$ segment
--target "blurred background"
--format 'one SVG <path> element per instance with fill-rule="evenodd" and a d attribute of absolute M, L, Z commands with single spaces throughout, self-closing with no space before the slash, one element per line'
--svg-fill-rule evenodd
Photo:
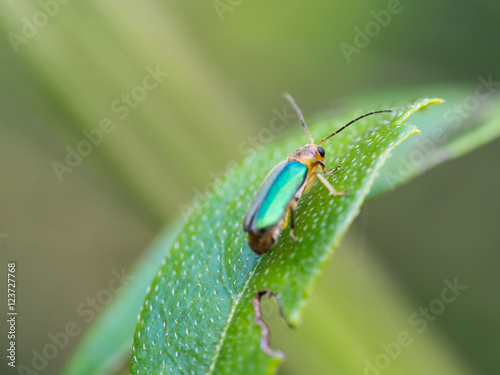
<path fill-rule="evenodd" d="M 342 107 L 350 98 L 383 90 L 455 83 L 470 85 L 472 95 L 480 76 L 500 82 L 500 3 L 493 1 L 320 1 L 146 1 L 4 1 L 0 2 L 0 62 L 1 74 L 0 97 L 0 234 L 1 274 L 6 277 L 6 262 L 16 261 L 18 286 L 17 363 L 29 365 L 34 353 L 49 342 L 48 334 L 62 331 L 73 321 L 84 331 L 89 325 L 79 313 L 79 306 L 107 286 L 116 271 L 128 270 L 164 226 L 177 218 L 233 162 L 245 157 L 241 145 L 256 136 L 285 105 L 282 92 L 291 92 L 307 118 L 318 112 Z M 407 322 L 412 313 L 439 298 L 447 280 L 468 286 L 458 298 L 430 322 L 424 332 L 412 334 L 416 344 L 406 348 L 382 373 L 500 374 L 498 355 L 500 328 L 498 231 L 500 208 L 498 196 L 500 144 L 497 140 L 465 157 L 439 167 L 393 192 L 366 205 L 328 268 L 300 329 L 292 332 L 273 321 L 275 345 L 284 348 L 289 357 L 279 373 L 343 374 L 338 357 L 358 361 L 360 375 L 381 349 L 380 344 L 397 340 L 398 332 L 414 329 Z M 58 374 L 80 340 L 80 333 L 40 373 Z M 348 345 L 333 345 L 331 337 L 341 332 L 363 344 L 350 351 Z M 371 320 L 375 313 L 387 324 L 374 327 Z M 2 374 L 13 373 L 1 356 Z M 106 306 L 97 304 L 93 309 L 96 315 Z M 1 301 L 7 300 L 2 286 Z"/>

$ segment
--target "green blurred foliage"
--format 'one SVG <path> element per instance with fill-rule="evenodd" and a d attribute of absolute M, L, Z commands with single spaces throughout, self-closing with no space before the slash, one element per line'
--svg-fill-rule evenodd
<path fill-rule="evenodd" d="M 21 33 L 24 22 L 42 9 L 40 3 L 24 0 L 0 2 L 0 63 L 2 82 L 0 89 L 0 145 L 1 199 L 0 232 L 9 235 L 0 242 L 1 259 L 16 260 L 19 265 L 19 309 L 23 315 L 19 326 L 18 361 L 29 365 L 33 350 L 41 350 L 49 341 L 47 334 L 61 331 L 68 322 L 75 321 L 83 331 L 89 327 L 77 308 L 108 285 L 112 270 L 127 268 L 165 222 L 181 215 L 180 205 L 188 203 L 214 181 L 214 175 L 226 169 L 229 161 L 244 158 L 238 147 L 270 123 L 274 109 L 283 109 L 282 91 L 290 91 L 306 114 L 345 104 L 356 93 L 372 93 L 386 87 L 461 81 L 475 87 L 479 76 L 500 80 L 498 39 L 499 3 L 492 1 L 401 1 L 402 10 L 348 64 L 338 44 L 353 43 L 356 25 L 362 28 L 373 18 L 370 12 L 388 8 L 388 1 L 242 2 L 220 19 L 211 2 L 117 1 L 67 2 L 16 54 L 7 33 Z M 497 195 L 499 145 L 498 141 L 471 155 L 439 168 L 390 195 L 368 205 L 350 235 L 364 239 L 371 254 L 408 301 L 412 311 L 434 299 L 445 278 L 461 277 L 470 286 L 466 294 L 432 325 L 432 335 L 438 335 L 451 353 L 475 373 L 499 373 L 497 352 L 500 329 L 498 323 L 498 248 L 497 231 L 500 208 Z M 81 131 L 95 129 L 103 117 L 111 117 L 117 127 L 60 183 L 51 168 L 52 161 L 65 161 L 67 146 L 74 147 L 84 138 Z M 112 102 L 141 83 L 148 67 L 159 65 L 171 75 L 122 121 L 109 109 Z M 48 364 L 46 373 L 58 373 L 81 335 Z M 361 270 L 351 277 L 366 281 L 368 274 Z M 285 366 L 283 373 L 293 374 L 294 368 Z M 331 284 L 324 293 L 342 286 Z M 322 308 L 312 304 L 310 311 Z"/>

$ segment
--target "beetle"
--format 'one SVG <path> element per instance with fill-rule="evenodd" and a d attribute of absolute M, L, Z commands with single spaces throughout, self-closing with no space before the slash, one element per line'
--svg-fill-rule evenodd
<path fill-rule="evenodd" d="M 292 97 L 288 94 L 283 94 L 295 111 L 311 143 L 304 146 L 290 154 L 287 159 L 275 166 L 268 174 L 252 201 L 243 219 L 243 230 L 248 233 L 247 241 L 250 247 L 256 254 L 261 255 L 269 251 L 283 229 L 290 223 L 290 234 L 292 241 L 296 241 L 293 231 L 295 223 L 294 211 L 297 207 L 297 203 L 302 194 L 310 190 L 318 178 L 333 195 L 344 195 L 350 193 L 346 191 L 337 191 L 326 179 L 323 175 L 331 175 L 340 170 L 340 165 L 328 173 L 325 164 L 325 150 L 320 146 L 326 141 L 346 128 L 353 123 L 367 116 L 379 113 L 392 112 L 391 110 L 380 110 L 367 113 L 351 121 L 322 140 L 319 145 L 315 144 L 306 125 L 301 112 Z M 322 174 L 318 173 L 318 166 L 321 170 Z"/>

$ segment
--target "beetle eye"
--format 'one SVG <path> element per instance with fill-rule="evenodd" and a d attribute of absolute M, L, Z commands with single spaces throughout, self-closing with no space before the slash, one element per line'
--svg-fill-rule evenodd
<path fill-rule="evenodd" d="M 318 147 L 318 149 L 317 149 L 319 154 L 320 154 L 321 157 L 324 157 L 325 155 L 325 151 L 322 147 Z"/>

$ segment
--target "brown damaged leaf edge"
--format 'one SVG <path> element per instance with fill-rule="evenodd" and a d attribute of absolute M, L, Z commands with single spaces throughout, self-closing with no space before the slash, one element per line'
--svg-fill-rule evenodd
<path fill-rule="evenodd" d="M 252 301 L 253 303 L 255 314 L 255 323 L 261 327 L 261 338 L 260 347 L 262 351 L 271 356 L 277 357 L 282 359 L 285 358 L 284 352 L 280 350 L 275 350 L 270 347 L 270 341 L 271 333 L 268 325 L 264 321 L 262 317 L 262 310 L 260 304 L 261 299 L 265 295 L 269 297 L 269 298 L 273 297 L 275 298 L 282 318 L 290 328 L 293 328 L 292 324 L 287 320 L 282 310 L 280 302 L 278 295 L 274 292 L 268 289 L 258 290 L 255 295 Z"/>
<path fill-rule="evenodd" d="M 261 336 L 260 347 L 263 352 L 270 356 L 285 359 L 286 357 L 283 351 L 270 348 L 271 332 L 269 326 L 264 321 L 262 315 L 262 309 L 260 303 L 263 296 L 266 296 L 270 298 L 274 297 L 280 313 L 280 316 L 290 329 L 297 327 L 289 321 L 285 315 L 282 307 L 279 295 L 270 289 L 263 289 L 256 292 L 252 300 L 255 314 L 254 322 L 261 327 Z M 322 247 L 328 246 L 325 242 L 320 239 L 318 241 Z"/>

